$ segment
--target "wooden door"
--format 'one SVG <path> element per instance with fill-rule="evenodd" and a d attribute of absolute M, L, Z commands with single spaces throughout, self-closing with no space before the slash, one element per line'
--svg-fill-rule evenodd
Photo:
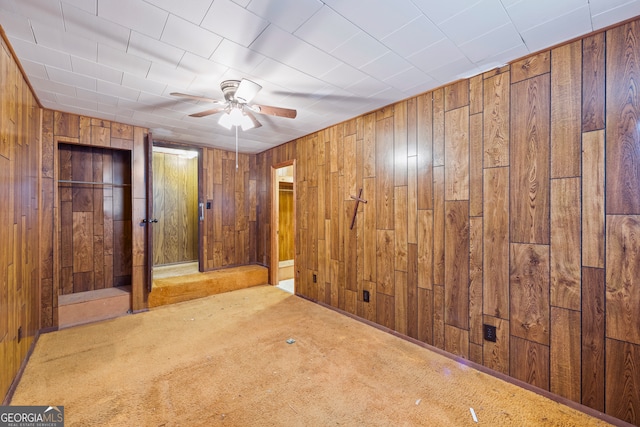
<path fill-rule="evenodd" d="M 272 232 L 271 241 L 271 247 L 270 278 L 270 283 L 275 286 L 279 284 L 279 263 L 280 259 L 279 252 L 279 236 L 281 232 L 280 227 L 279 197 L 280 193 L 280 182 L 281 180 L 279 171 L 284 172 L 286 168 L 290 170 L 292 189 L 293 193 L 293 215 L 292 228 L 291 232 L 295 236 L 296 222 L 296 201 L 295 172 L 295 160 L 276 165 L 272 167 L 271 204 L 272 215 L 271 216 L 271 228 Z M 295 254 L 295 237 L 293 242 L 292 254 Z"/>
<path fill-rule="evenodd" d="M 145 148 L 147 167 L 146 196 L 147 203 L 146 210 L 146 217 L 143 221 L 146 225 L 146 256 L 145 265 L 147 274 L 146 275 L 146 285 L 149 292 L 152 290 L 153 276 L 153 196 L 153 144 L 152 133 L 149 132 L 145 141 Z"/>

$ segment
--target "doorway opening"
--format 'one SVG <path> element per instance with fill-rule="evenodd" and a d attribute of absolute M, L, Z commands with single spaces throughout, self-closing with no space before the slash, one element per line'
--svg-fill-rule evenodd
<path fill-rule="evenodd" d="M 271 283 L 288 292 L 295 293 L 295 165 L 294 161 L 276 166 L 272 170 L 272 181 L 273 185 L 272 192 L 272 227 L 274 231 L 271 254 L 272 258 Z"/>
<path fill-rule="evenodd" d="M 199 269 L 199 219 L 198 188 L 199 166 L 198 151 L 194 150 L 154 145 L 152 150 L 153 188 L 153 278 L 156 279 L 197 273 Z"/>

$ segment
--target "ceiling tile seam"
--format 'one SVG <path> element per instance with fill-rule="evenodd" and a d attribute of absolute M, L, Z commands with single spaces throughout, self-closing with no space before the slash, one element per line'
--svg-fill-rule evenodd
<path fill-rule="evenodd" d="M 594 19 L 593 13 L 591 7 L 591 0 L 587 0 L 587 2 L 589 13 L 590 26 L 593 32 L 594 28 L 593 17 Z"/>
<path fill-rule="evenodd" d="M 529 52 L 531 52 L 530 48 L 525 41 L 522 35 L 522 33 L 515 24 L 511 15 L 509 12 L 508 8 L 505 7 L 502 1 L 503 0 L 500 0 L 500 3 L 505 11 L 510 21 L 516 30 L 518 36 L 522 42 Z"/>
<path fill-rule="evenodd" d="M 329 5 L 325 3 L 325 7 L 329 8 L 338 15 L 342 17 L 351 24 L 355 27 L 359 29 L 362 33 L 366 34 L 374 40 L 378 42 L 388 50 L 385 54 L 389 53 L 394 51 L 386 45 L 379 39 L 365 30 L 361 27 L 340 13 Z M 339 62 L 346 62 L 332 54 L 332 53 L 350 40 L 351 40 L 358 35 L 357 33 L 347 39 L 330 51 L 324 51 L 331 56 Z M 367 65 L 383 56 L 384 54 L 379 56 L 364 64 L 363 63 L 363 67 Z M 385 83 L 366 73 L 370 77 L 380 82 L 381 83 Z M 420 16 L 417 17 L 405 24 L 405 26 L 412 22 Z M 420 13 L 425 16 L 423 12 Z M 417 10 L 421 10 L 418 7 Z M 298 38 L 300 37 L 293 35 Z M 303 41 L 305 40 L 299 39 Z M 352 66 L 352 64 L 348 64 Z"/>
<path fill-rule="evenodd" d="M 529 32 L 549 23 L 557 20 L 573 13 L 574 13 L 584 6 L 580 6 L 580 7 L 573 9 L 570 11 L 561 15 L 557 16 L 552 19 L 547 20 L 532 27 L 523 32 L 519 32 L 520 34 Z M 590 18 L 591 25 L 588 32 L 579 34 L 577 36 L 580 36 L 594 31 L 591 15 Z M 527 45 L 528 50 L 532 49 Z M 573 36 L 569 38 L 575 38 L 576 36 Z"/>
<path fill-rule="evenodd" d="M 463 9 L 462 9 L 453 15 L 447 18 L 441 22 L 436 24 L 440 29 L 440 25 L 444 24 L 453 19 L 459 16 L 464 12 L 482 2 L 482 0 L 478 0 L 467 7 Z M 500 4 L 504 10 L 504 6 L 501 1 Z"/>
<path fill-rule="evenodd" d="M 399 27 L 396 31 L 408 25 L 412 22 L 421 17 L 423 17 L 433 23 L 436 28 L 444 35 L 444 38 L 450 41 L 454 44 L 462 56 L 466 58 L 470 63 L 475 64 L 470 58 L 459 49 L 458 45 L 449 38 L 439 25 L 434 22 L 423 12 L 421 8 L 417 7 L 413 1 L 412 2 L 420 12 L 420 14 L 401 27 Z M 385 53 L 396 52 L 384 43 L 383 41 L 377 38 L 347 18 L 346 16 L 342 15 L 330 6 L 325 4 L 325 6 L 329 8 L 349 22 L 363 33 L 371 37 L 385 47 L 389 51 Z M 331 53 L 347 42 L 357 36 L 357 33 L 338 46 L 327 53 L 339 61 L 343 62 L 341 59 L 336 57 Z M 420 50 L 414 53 L 412 56 L 428 48 L 441 41 L 442 39 L 424 47 Z M 409 59 L 405 58 L 406 61 L 419 70 L 428 74 Z M 368 76 L 379 82 L 384 84 L 385 82 L 367 73 L 364 73 Z M 363 67 L 382 57 L 384 55 L 381 55 L 364 64 Z M 470 7 L 481 2 L 477 0 L 477 2 L 469 6 Z M 394 33 L 390 33 L 386 37 Z M 457 15 L 463 11 L 456 14 Z"/>
<path fill-rule="evenodd" d="M 475 41 L 490 34 L 499 29 L 505 27 L 512 24 L 515 29 L 515 26 L 512 21 L 509 22 L 504 24 L 497 27 L 492 28 L 491 30 L 479 35 L 476 37 L 472 39 L 467 40 L 462 43 L 455 45 L 459 48 Z M 516 30 L 520 39 L 522 40 L 520 33 Z M 474 61 L 471 62 L 475 63 Z"/>
<path fill-rule="evenodd" d="M 381 39 L 379 41 L 388 48 L 392 50 L 394 49 L 385 44 L 384 40 L 389 38 L 392 35 L 396 33 L 402 29 L 408 26 L 418 19 L 423 18 L 430 22 L 433 26 L 437 28 L 440 32 L 444 38 L 439 39 L 428 45 L 425 47 L 429 47 L 447 37 L 437 24 L 427 16 L 423 12 L 422 16 L 418 16 L 404 25 L 398 28 L 393 32 Z"/>

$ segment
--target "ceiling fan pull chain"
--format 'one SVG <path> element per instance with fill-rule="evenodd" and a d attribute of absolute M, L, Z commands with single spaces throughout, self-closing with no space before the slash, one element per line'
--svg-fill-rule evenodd
<path fill-rule="evenodd" d="M 236 142 L 236 162 L 236 171 L 238 168 L 238 127 L 237 125 L 235 126 Z"/>

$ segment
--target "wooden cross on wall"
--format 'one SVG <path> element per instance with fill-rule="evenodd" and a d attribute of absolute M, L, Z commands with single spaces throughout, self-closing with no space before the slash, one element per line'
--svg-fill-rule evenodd
<path fill-rule="evenodd" d="M 367 203 L 367 200 L 362 199 L 362 195 L 363 189 L 361 188 L 359 192 L 358 196 L 349 196 L 356 201 L 356 204 L 354 209 L 353 216 L 351 224 L 350 229 L 353 229 L 354 225 L 355 225 L 356 217 L 359 205 L 360 202 Z"/>

